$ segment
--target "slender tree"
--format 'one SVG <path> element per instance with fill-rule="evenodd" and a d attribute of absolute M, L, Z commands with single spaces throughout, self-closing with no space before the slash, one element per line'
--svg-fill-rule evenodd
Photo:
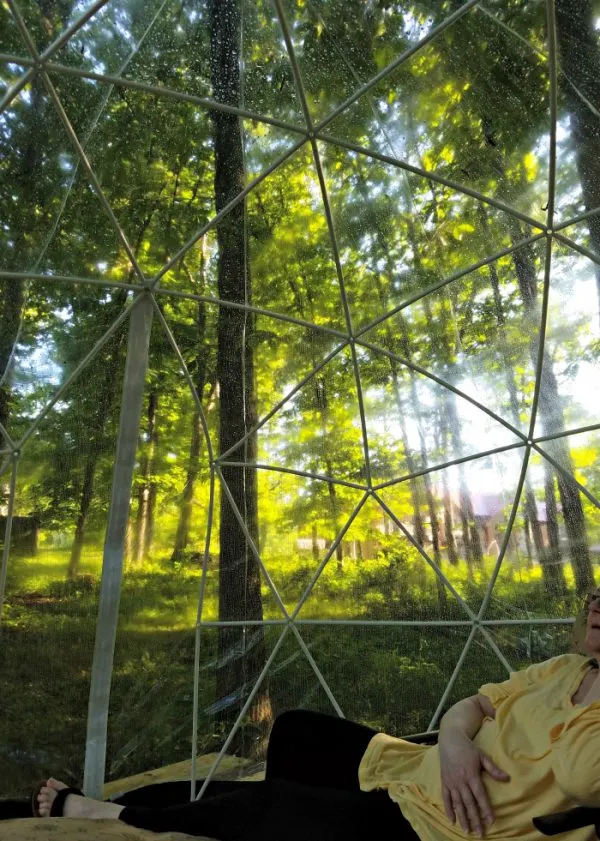
<path fill-rule="evenodd" d="M 597 5 L 591 0 L 555 0 L 555 12 L 560 61 L 559 81 L 564 95 L 570 117 L 572 140 L 575 151 L 577 168 L 581 184 L 583 202 L 587 211 L 600 209 L 600 157 L 597 152 L 600 141 L 600 93 L 597 85 L 600 74 L 600 46 L 596 24 L 597 16 Z M 592 249 L 600 255 L 600 212 L 587 219 Z M 596 265 L 596 279 L 600 309 L 600 267 Z"/>
<path fill-rule="evenodd" d="M 195 408 L 191 423 L 191 434 L 186 476 L 171 561 L 172 564 L 182 561 L 189 542 L 195 486 L 200 472 L 200 458 L 202 447 L 203 433 L 200 414 Z M 194 386 L 198 399 L 202 402 L 207 378 L 207 359 L 208 351 L 206 333 L 206 306 L 203 300 L 199 300 L 197 304 L 195 325 L 194 359 L 189 366 L 194 377 Z M 206 263 L 205 246 L 203 242 L 198 275 L 197 291 L 199 295 L 205 294 L 205 281 Z"/>
<path fill-rule="evenodd" d="M 218 319 L 217 379 L 219 384 L 220 408 L 219 451 L 224 454 L 256 424 L 252 343 L 253 319 L 247 311 L 221 306 Z M 259 567 L 227 496 L 222 491 L 220 509 L 219 607 L 219 618 L 223 621 L 245 619 L 257 621 L 263 619 Z M 210 47 L 213 94 L 218 101 L 231 106 L 240 106 L 240 10 L 238 0 L 211 0 L 209 5 Z M 219 639 L 219 668 L 217 674 L 217 695 L 219 699 L 235 698 L 242 699 L 249 693 L 265 662 L 265 650 L 262 630 L 256 631 L 249 645 L 246 627 L 221 627 Z M 224 300 L 242 304 L 251 302 L 251 281 L 246 258 L 245 201 L 240 201 L 217 225 L 219 255 L 218 272 L 219 297 Z M 215 202 L 218 213 L 238 195 L 245 182 L 243 142 L 239 118 L 234 114 L 213 110 L 215 169 Z M 258 544 L 257 479 L 255 468 L 240 469 L 223 466 L 223 478 L 231 493 L 233 502 L 243 517 L 250 537 Z M 263 683 L 255 697 L 250 717 L 259 725 L 261 739 L 271 718 L 271 708 L 267 684 Z M 256 460 L 256 436 L 250 436 L 246 443 L 246 458 L 249 464 Z M 236 717 L 241 701 L 225 705 L 223 718 L 229 723 Z"/>

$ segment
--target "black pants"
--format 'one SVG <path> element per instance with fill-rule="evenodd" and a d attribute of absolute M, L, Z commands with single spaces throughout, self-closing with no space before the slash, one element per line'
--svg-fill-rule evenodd
<path fill-rule="evenodd" d="M 358 766 L 367 746 L 375 731 L 347 720 L 306 711 L 290 711 L 276 719 L 269 741 L 265 780 L 261 782 L 211 782 L 200 802 L 174 803 L 181 791 L 176 784 L 161 784 L 133 792 L 117 801 L 126 804 L 119 818 L 130 825 L 158 832 L 177 831 L 195 835 L 206 835 L 225 841 L 372 841 L 419 841 L 417 836 L 385 791 L 361 792 L 358 783 Z M 151 803 L 161 803 L 150 808 L 140 804 L 148 801 L 149 794 L 153 795 Z"/>

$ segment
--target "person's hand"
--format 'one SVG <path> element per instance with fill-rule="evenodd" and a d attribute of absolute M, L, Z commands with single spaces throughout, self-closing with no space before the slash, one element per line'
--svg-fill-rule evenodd
<path fill-rule="evenodd" d="M 453 823 L 457 820 L 466 833 L 472 831 L 482 836 L 484 824 L 489 825 L 493 822 L 494 816 L 485 787 L 481 778 L 484 770 L 499 781 L 507 781 L 511 778 L 498 767 L 468 738 L 459 734 L 450 734 L 439 742 L 442 787 L 443 798 L 446 814 Z"/>

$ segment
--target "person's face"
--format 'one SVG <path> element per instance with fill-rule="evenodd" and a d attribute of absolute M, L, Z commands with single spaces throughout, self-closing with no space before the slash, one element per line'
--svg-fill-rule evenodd
<path fill-rule="evenodd" d="M 585 604 L 587 615 L 587 630 L 585 640 L 585 648 L 592 654 L 596 655 L 600 654 L 600 589 L 597 588 L 588 595 Z"/>

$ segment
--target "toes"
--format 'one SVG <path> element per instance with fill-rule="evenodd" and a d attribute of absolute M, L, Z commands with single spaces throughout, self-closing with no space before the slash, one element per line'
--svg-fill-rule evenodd
<path fill-rule="evenodd" d="M 55 791 L 59 791 L 68 787 L 66 784 L 52 777 L 47 780 L 47 786 Z"/>

